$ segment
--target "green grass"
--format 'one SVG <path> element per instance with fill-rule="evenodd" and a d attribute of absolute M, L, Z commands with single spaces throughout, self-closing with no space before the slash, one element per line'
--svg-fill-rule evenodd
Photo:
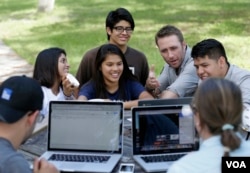
<path fill-rule="evenodd" d="M 37 1 L 31 0 L 20 1 L 18 0 L 2 0 L 0 4 L 0 37 L 6 44 L 12 48 L 22 57 L 26 59 L 29 63 L 34 64 L 35 59 L 39 51 L 45 48 L 55 46 L 61 47 L 66 50 L 71 67 L 70 72 L 75 74 L 82 56 L 88 49 L 106 42 L 105 21 L 108 12 L 119 7 L 126 7 L 132 14 L 136 24 L 135 30 L 129 43 L 130 46 L 138 49 L 144 52 L 148 58 L 149 64 L 156 64 L 156 74 L 159 74 L 164 62 L 159 53 L 154 42 L 154 35 L 164 24 L 171 24 L 176 26 L 181 29 L 188 45 L 192 47 L 195 43 L 207 38 L 216 38 L 224 44 L 230 62 L 235 64 L 243 68 L 250 69 L 250 51 L 249 47 L 250 43 L 250 4 L 249 0 L 201 0 L 197 1 L 191 0 L 181 0 L 175 1 L 169 0 L 165 1 L 161 0 L 142 0 L 124 1 L 118 0 L 114 1 L 100 0 L 93 0 L 89 1 L 81 0 L 56 0 L 55 4 L 55 8 L 52 13 L 37 13 Z"/>

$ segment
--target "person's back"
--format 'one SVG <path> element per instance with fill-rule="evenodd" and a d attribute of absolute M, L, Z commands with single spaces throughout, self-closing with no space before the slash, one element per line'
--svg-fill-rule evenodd
<path fill-rule="evenodd" d="M 169 173 L 191 173 L 189 172 L 196 173 L 221 173 L 222 160 L 223 148 L 220 143 L 220 138 L 218 135 L 217 137 L 213 137 L 207 141 L 200 147 L 204 146 L 204 150 L 199 150 L 199 152 L 194 152 L 189 154 L 177 161 L 176 165 L 175 165 L 166 172 Z M 242 142 L 240 148 L 230 153 L 230 156 L 235 157 L 249 157 L 250 155 L 250 142 L 248 142 L 241 138 Z"/>
<path fill-rule="evenodd" d="M 0 172 L 3 173 L 15 173 L 23 171 L 29 173 L 29 172 L 31 173 L 28 162 L 26 162 L 21 153 L 16 153 L 16 150 L 14 149 L 9 141 L 1 137 L 0 138 L 0 149 L 1 147 L 0 154 Z M 8 167 L 10 168 L 5 168 Z M 7 165 L 9 166 L 6 166 Z M 9 172 L 10 171 L 12 172 Z"/>
<path fill-rule="evenodd" d="M 222 157 L 239 156 L 241 157 L 246 156 L 250 157 L 250 142 L 243 139 L 238 130 L 240 126 L 242 111 L 243 107 L 241 90 L 236 84 L 231 81 L 221 78 L 209 78 L 204 81 L 198 88 L 195 94 L 191 105 L 195 118 L 195 126 L 200 138 L 201 143 L 198 151 L 190 153 L 174 163 L 166 173 L 211 173 L 209 172 L 217 173 L 221 173 L 222 161 Z"/>
<path fill-rule="evenodd" d="M 39 110 L 43 109 L 42 108 L 43 98 L 43 93 L 41 89 L 40 84 L 34 79 L 23 76 L 14 76 L 9 78 L 0 85 L 0 151 L 0 172 L 3 173 L 31 173 L 32 171 L 27 161 L 21 153 L 17 152 L 18 147 L 27 140 L 33 132 L 34 128 L 40 117 Z M 33 166 L 33 172 L 36 173 L 59 173 L 55 166 L 43 159 L 35 159 Z"/>
<path fill-rule="evenodd" d="M 148 62 L 145 54 L 140 51 L 130 47 L 127 45 L 135 26 L 133 18 L 129 11 L 123 8 L 119 8 L 114 11 L 110 11 L 106 19 L 106 30 L 108 42 L 117 46 L 121 49 L 125 56 L 128 65 L 133 74 L 137 77 L 140 83 L 144 86 L 149 72 Z M 100 47 L 96 47 L 86 52 L 83 57 L 76 73 L 76 77 L 80 84 L 79 88 L 84 84 L 90 80 L 93 74 L 96 69 L 94 69 L 94 58 L 96 57 L 97 51 Z"/>

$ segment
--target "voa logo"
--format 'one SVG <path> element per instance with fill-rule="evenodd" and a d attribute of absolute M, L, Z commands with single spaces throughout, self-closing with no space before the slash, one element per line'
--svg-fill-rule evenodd
<path fill-rule="evenodd" d="M 226 161 L 226 164 L 228 168 L 246 168 L 246 165 L 244 161 L 238 162 L 240 161 Z"/>

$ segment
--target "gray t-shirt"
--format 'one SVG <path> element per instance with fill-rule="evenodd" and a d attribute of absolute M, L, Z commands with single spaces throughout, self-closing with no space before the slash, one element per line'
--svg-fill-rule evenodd
<path fill-rule="evenodd" d="M 158 78 L 158 80 L 160 84 L 160 88 L 158 88 L 162 91 L 167 90 L 173 91 L 172 92 L 177 94 L 180 97 L 188 97 L 193 96 L 194 93 L 198 85 L 199 78 L 198 78 L 195 67 L 194 66 L 193 59 L 191 56 L 191 49 L 187 46 L 184 59 L 179 70 L 179 74 L 177 75 L 175 69 L 171 67 L 166 63 L 161 73 Z"/>
<path fill-rule="evenodd" d="M 22 154 L 17 152 L 13 147 L 11 143 L 7 140 L 3 138 L 0 138 L 0 173 L 32 173 L 32 172 L 27 161 L 25 159 Z"/>
<path fill-rule="evenodd" d="M 230 65 L 230 66 L 226 75 L 225 78 L 226 79 L 230 80 L 236 83 L 240 88 L 242 92 L 243 102 L 245 104 L 250 105 L 250 71 L 248 71 L 244 69 L 242 69 L 234 65 Z"/>

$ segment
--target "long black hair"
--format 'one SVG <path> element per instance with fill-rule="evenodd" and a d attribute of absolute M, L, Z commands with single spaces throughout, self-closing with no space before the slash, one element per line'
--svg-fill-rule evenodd
<path fill-rule="evenodd" d="M 45 49 L 40 52 L 37 56 L 34 68 L 33 77 L 35 79 L 43 86 L 48 87 L 46 88 L 51 88 L 54 83 L 54 81 L 60 78 L 59 72 L 58 69 L 58 62 L 59 58 L 63 53 L 66 57 L 66 53 L 65 50 L 57 47 L 53 47 L 51 48 Z"/>
<path fill-rule="evenodd" d="M 107 98 L 107 94 L 106 85 L 104 81 L 104 77 L 103 76 L 102 71 L 99 70 L 104 60 L 106 59 L 107 55 L 112 54 L 118 55 L 121 59 L 123 64 L 123 71 L 120 77 L 119 82 L 119 98 L 120 100 L 124 100 L 125 98 L 125 85 L 126 81 L 130 80 L 133 81 L 138 81 L 135 75 L 134 76 L 129 68 L 124 55 L 120 48 L 115 45 L 111 44 L 104 44 L 99 48 L 95 61 L 95 71 L 92 80 L 94 82 L 95 86 L 96 94 L 96 98 Z"/>

